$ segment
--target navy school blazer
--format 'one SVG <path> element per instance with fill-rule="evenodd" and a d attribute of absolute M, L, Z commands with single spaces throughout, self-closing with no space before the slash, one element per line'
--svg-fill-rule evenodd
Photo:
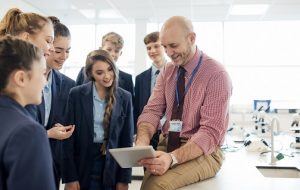
<path fill-rule="evenodd" d="M 70 138 L 63 141 L 63 166 L 62 175 L 63 183 L 66 183 L 78 180 L 82 188 L 88 188 L 90 173 L 93 163 L 93 159 L 92 151 L 94 123 L 93 112 L 93 82 L 90 82 L 73 88 L 70 93 L 68 103 L 68 124 L 75 124 L 75 130 L 73 134 Z M 133 143 L 133 113 L 130 93 L 120 88 L 117 88 L 115 96 L 116 100 L 114 104 L 110 122 L 109 139 L 107 149 L 123 147 L 131 147 Z M 114 187 L 118 182 L 127 183 L 131 183 L 131 168 L 124 169 L 120 167 L 107 150 L 106 161 L 104 169 L 103 180 L 106 186 Z"/>
<path fill-rule="evenodd" d="M 56 70 L 52 70 L 52 84 L 51 88 L 52 92 L 52 96 L 51 109 L 48 121 L 46 128 L 47 130 L 51 128 L 55 123 L 60 123 L 64 125 L 66 121 L 66 109 L 68 96 L 70 91 L 75 85 L 75 81 L 71 79 L 65 75 Z M 38 119 L 39 123 L 44 124 L 45 118 L 45 105 L 43 101 L 38 107 Z"/>
<path fill-rule="evenodd" d="M 137 121 L 139 116 L 142 112 L 145 105 L 146 105 L 151 94 L 150 92 L 151 86 L 151 77 L 152 67 L 149 68 L 149 69 L 136 76 L 135 83 L 135 88 L 134 86 L 135 91 L 134 108 L 134 117 L 135 129 L 135 133 L 137 132 L 136 127 Z"/>
<path fill-rule="evenodd" d="M 66 113 L 67 101 L 70 89 L 75 86 L 75 81 L 66 76 L 58 71 L 53 69 L 52 72 L 52 84 L 51 86 L 52 94 L 51 109 L 47 125 L 46 126 L 46 130 L 50 129 L 53 125 L 57 123 L 61 123 L 62 125 L 66 125 Z M 44 125 L 45 117 L 45 105 L 44 100 L 40 105 L 36 106 L 34 105 L 26 106 L 26 108 L 33 118 L 34 118 L 42 125 Z M 52 153 L 56 169 L 60 170 L 57 165 L 61 162 L 61 141 L 54 139 L 49 139 Z"/>
<path fill-rule="evenodd" d="M 42 126 L 35 121 L 30 117 L 28 117 L 28 111 L 25 109 L 14 100 L 6 96 L 0 95 L 0 116 L 1 120 L 0 133 L 0 189 L 4 190 L 8 189 L 12 190 L 23 189 L 33 189 L 54 190 L 56 189 L 54 181 L 53 168 L 50 147 L 46 133 Z"/>

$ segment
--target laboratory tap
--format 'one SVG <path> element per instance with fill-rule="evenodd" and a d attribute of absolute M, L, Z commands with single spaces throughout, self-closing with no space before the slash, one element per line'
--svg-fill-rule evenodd
<path fill-rule="evenodd" d="M 279 127 L 280 129 L 279 122 L 278 118 L 274 118 L 276 117 L 272 118 L 270 127 L 271 129 L 271 161 L 270 165 L 276 165 L 276 161 L 277 161 L 276 157 L 274 155 L 274 130 L 275 124 L 276 122 L 277 132 L 278 135 L 279 131 Z"/>

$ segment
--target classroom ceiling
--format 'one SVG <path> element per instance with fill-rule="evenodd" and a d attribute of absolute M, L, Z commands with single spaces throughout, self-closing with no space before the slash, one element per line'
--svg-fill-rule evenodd
<path fill-rule="evenodd" d="M 231 21 L 276 20 L 300 20 L 300 0 L 50 0 L 26 0 L 21 2 L 46 15 L 54 15 L 61 19 L 66 24 L 90 24 L 113 23 L 134 23 L 144 19 L 148 22 L 163 22 L 169 17 L 175 15 L 180 15 L 185 16 L 194 21 Z M 252 5 L 255 4 L 262 4 L 266 7 L 264 12 L 260 14 L 237 15 L 230 13 L 235 7 L 237 5 Z M 4 2 L 8 2 L 0 0 L 0 9 Z M 253 9 L 257 10 L 260 8 L 255 8 Z"/>

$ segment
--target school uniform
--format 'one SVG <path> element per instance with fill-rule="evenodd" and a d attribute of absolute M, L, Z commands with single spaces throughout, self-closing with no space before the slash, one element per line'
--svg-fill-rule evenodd
<path fill-rule="evenodd" d="M 0 190 L 34 189 L 55 190 L 55 186 L 53 172 L 53 168 L 50 148 L 46 132 L 41 125 L 28 116 L 27 110 L 8 96 L 0 95 L 0 116 L 1 120 L 0 133 Z"/>
<path fill-rule="evenodd" d="M 141 114 L 143 112 L 144 106 L 146 106 L 156 82 L 156 79 L 160 71 L 153 65 L 151 67 L 143 72 L 136 76 L 134 89 L 135 89 L 134 110 L 134 122 L 135 126 L 134 131 L 135 135 L 137 132 L 137 128 L 136 123 L 137 125 L 138 118 Z M 156 149 L 158 144 L 160 132 L 161 132 L 159 128 L 152 137 L 150 141 L 150 146 L 151 144 L 156 151 Z"/>
<path fill-rule="evenodd" d="M 50 73 L 51 83 L 51 89 L 49 89 L 51 93 L 51 102 L 50 107 L 48 104 L 49 111 L 47 121 L 45 121 L 45 113 L 47 105 L 45 101 L 44 95 L 42 101 L 43 100 L 41 104 L 37 106 L 32 105 L 26 106 L 26 108 L 33 118 L 37 119 L 38 122 L 43 125 L 46 130 L 48 130 L 53 127 L 56 123 L 61 123 L 59 124 L 65 125 L 66 121 L 66 112 L 67 100 L 69 93 L 70 89 L 75 86 L 75 81 L 56 70 L 52 69 Z M 59 183 L 61 176 L 61 146 L 61 140 L 53 139 L 49 138 L 54 164 L 54 171 L 57 189 L 59 189 Z M 45 96 L 45 88 L 44 90 L 44 94 Z"/>
<path fill-rule="evenodd" d="M 140 74 L 136 76 L 135 83 L 135 88 L 134 86 L 135 91 L 134 110 L 134 119 L 136 125 L 137 121 L 137 120 L 139 116 L 142 112 L 145 105 L 146 105 L 151 94 L 151 79 L 152 67 L 150 67 L 150 68 Z M 136 127 L 135 129 L 135 134 L 136 132 Z"/>
<path fill-rule="evenodd" d="M 125 147 L 131 147 L 133 143 L 133 115 L 131 97 L 130 93 L 118 87 L 115 94 L 115 100 L 112 111 L 109 128 L 108 140 L 106 150 L 106 155 L 101 157 L 100 147 L 102 146 L 97 143 L 94 143 L 94 131 L 93 94 L 94 83 L 90 81 L 90 82 L 73 88 L 70 93 L 68 103 L 68 124 L 75 124 L 75 130 L 73 134 L 70 138 L 63 141 L 63 171 L 62 175 L 63 183 L 67 183 L 75 181 L 79 181 L 81 189 L 88 189 L 91 181 L 92 175 L 97 167 L 94 166 L 99 165 L 100 179 L 99 179 L 105 188 L 103 189 L 115 189 L 115 187 L 118 182 L 125 183 L 131 183 L 131 168 L 121 168 L 113 158 L 107 149 Z M 98 156 L 97 163 L 95 156 Z"/>

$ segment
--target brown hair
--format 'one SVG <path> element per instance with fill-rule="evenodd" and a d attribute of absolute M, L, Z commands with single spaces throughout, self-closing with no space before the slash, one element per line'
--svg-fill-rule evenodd
<path fill-rule="evenodd" d="M 15 70 L 21 70 L 30 71 L 32 67 L 33 62 L 36 60 L 40 60 L 43 56 L 43 54 L 40 49 L 35 46 L 32 44 L 8 35 L 2 38 L 0 38 L 0 74 L 1 72 L 0 79 L 0 92 L 1 94 L 5 94 L 4 90 L 6 87 L 8 83 L 9 77 Z"/>
<path fill-rule="evenodd" d="M 159 39 L 159 32 L 153 32 L 151 33 L 150 33 L 144 37 L 144 44 L 146 45 L 153 42 L 157 42 Z"/>
<path fill-rule="evenodd" d="M 102 47 L 104 46 L 105 42 L 110 42 L 115 45 L 118 49 L 122 49 L 124 45 L 124 41 L 121 35 L 118 34 L 114 32 L 110 32 L 106 34 L 102 37 Z"/>
<path fill-rule="evenodd" d="M 16 36 L 24 32 L 28 32 L 29 34 L 34 35 L 38 33 L 47 23 L 51 24 L 51 21 L 47 18 L 38 14 L 34 13 L 23 13 L 20 9 L 14 8 L 10 9 L 10 11 L 9 9 L 3 18 L 0 23 L 0 37 L 9 34 L 13 36 Z"/>
<path fill-rule="evenodd" d="M 54 29 L 54 33 L 55 37 L 60 37 L 58 36 L 66 37 L 70 37 L 71 35 L 69 29 L 63 24 L 62 24 L 58 18 L 54 16 L 49 16 L 48 18 L 50 19 L 53 25 Z"/>
<path fill-rule="evenodd" d="M 104 127 L 108 129 L 109 127 L 113 104 L 115 101 L 115 97 L 114 95 L 116 91 L 118 78 L 118 71 L 112 58 L 109 54 L 109 53 L 104 50 L 94 50 L 88 54 L 86 61 L 85 71 L 86 73 L 87 79 L 94 81 L 94 79 L 92 75 L 92 68 L 96 61 L 103 61 L 109 64 L 111 67 L 114 73 L 114 80 L 111 86 L 107 88 L 107 95 L 106 97 L 107 105 L 105 109 L 103 124 L 104 124 Z"/>

